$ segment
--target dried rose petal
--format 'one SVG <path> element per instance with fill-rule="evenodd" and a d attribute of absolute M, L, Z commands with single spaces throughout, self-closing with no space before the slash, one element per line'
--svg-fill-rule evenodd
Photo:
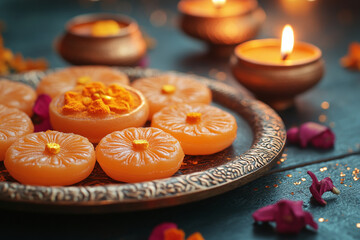
<path fill-rule="evenodd" d="M 297 127 L 294 127 L 290 128 L 287 132 L 287 139 L 290 143 L 295 144 L 297 144 L 299 141 L 299 128 Z"/>
<path fill-rule="evenodd" d="M 313 182 L 309 189 L 314 199 L 322 205 L 326 205 L 327 204 L 326 202 L 322 197 L 323 194 L 328 191 L 332 191 L 335 194 L 340 194 L 340 192 L 333 184 L 332 180 L 328 177 L 325 178 L 319 182 L 315 174 L 310 171 L 307 171 L 307 172 L 310 176 L 311 177 Z"/>
<path fill-rule="evenodd" d="M 49 106 L 51 101 L 51 97 L 45 94 L 40 94 L 42 95 L 39 95 L 34 105 L 33 110 L 34 113 L 39 116 L 43 119 L 45 119 L 49 118 Z"/>
<path fill-rule="evenodd" d="M 327 127 L 317 123 L 313 122 L 307 122 L 302 124 L 299 128 L 295 127 L 288 129 L 287 134 L 288 142 L 294 144 L 298 144 L 302 147 L 305 148 L 311 145 L 317 148 L 328 149 L 333 147 L 335 142 L 335 136 L 331 129 Z"/>
<path fill-rule="evenodd" d="M 335 140 L 335 136 L 333 132 L 329 129 L 326 129 L 326 130 L 312 139 L 311 142 L 312 145 L 317 148 L 327 149 L 335 147 L 334 146 Z"/>
<path fill-rule="evenodd" d="M 53 129 L 52 128 L 50 121 L 50 119 L 43 119 L 45 120 L 41 120 L 43 121 L 37 124 L 34 124 L 34 132 L 38 132 L 45 131 Z"/>
<path fill-rule="evenodd" d="M 177 229 L 177 224 L 170 222 L 165 222 L 160 224 L 155 227 L 150 235 L 148 240 L 164 240 L 164 234 L 165 230 L 173 228 Z"/>
<path fill-rule="evenodd" d="M 309 212 L 303 211 L 302 207 L 303 201 L 280 200 L 275 204 L 264 207 L 259 209 L 253 213 L 253 217 L 255 221 L 276 221 L 276 226 L 277 232 L 282 233 L 298 233 L 307 225 L 309 225 L 315 229 L 319 229 L 317 223 L 314 221 L 312 216 Z"/>

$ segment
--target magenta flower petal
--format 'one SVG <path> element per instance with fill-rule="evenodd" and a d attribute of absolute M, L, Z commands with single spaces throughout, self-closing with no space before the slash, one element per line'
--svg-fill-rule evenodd
<path fill-rule="evenodd" d="M 319 148 L 326 149 L 333 148 L 334 146 L 335 140 L 335 136 L 333 132 L 329 129 L 326 129 L 325 131 L 318 135 L 314 137 L 311 141 L 311 143 L 314 147 Z"/>
<path fill-rule="evenodd" d="M 287 139 L 290 143 L 295 144 L 299 143 L 299 128 L 297 127 L 294 127 L 290 128 L 287 132 Z"/>
<path fill-rule="evenodd" d="M 49 118 L 49 105 L 51 101 L 51 97 L 45 94 L 40 94 L 42 95 L 39 95 L 34 105 L 33 110 L 34 113 L 43 119 L 45 119 Z"/>
<path fill-rule="evenodd" d="M 317 223 L 313 220 L 312 215 L 308 212 L 303 211 L 302 206 L 303 202 L 301 201 L 281 200 L 274 205 L 270 205 L 263 208 L 259 209 L 253 214 L 253 218 L 257 221 L 276 221 L 276 226 L 277 232 L 282 233 L 299 233 L 307 224 L 316 229 L 318 228 Z"/>
<path fill-rule="evenodd" d="M 269 205 L 259 209 L 253 213 L 252 217 L 253 217 L 255 221 L 267 222 L 270 221 L 275 221 L 275 214 L 276 210 L 277 210 L 275 205 Z"/>
<path fill-rule="evenodd" d="M 312 139 L 327 130 L 327 127 L 324 126 L 316 123 L 314 122 L 309 122 L 302 124 L 299 129 L 299 132 L 300 146 L 305 148 Z"/>
<path fill-rule="evenodd" d="M 50 130 L 52 129 L 52 127 L 49 119 L 43 119 L 41 123 L 35 124 L 34 125 L 34 132 L 38 132 Z"/>
<path fill-rule="evenodd" d="M 149 63 L 149 58 L 146 56 L 145 56 L 139 61 L 138 65 L 139 67 L 144 68 L 148 67 Z"/>
<path fill-rule="evenodd" d="M 328 191 L 331 191 L 336 194 L 339 194 L 340 192 L 333 184 L 332 180 L 328 177 L 325 178 L 319 182 L 315 174 L 310 171 L 307 171 L 307 172 L 310 176 L 311 177 L 313 182 L 309 189 L 310 189 L 310 191 L 315 200 L 322 205 L 326 205 L 327 204 L 325 200 L 322 197 L 323 194 Z"/>
<path fill-rule="evenodd" d="M 150 235 L 148 240 L 164 240 L 164 234 L 165 230 L 172 228 L 177 228 L 177 224 L 169 222 L 165 222 L 160 224 L 155 227 Z"/>

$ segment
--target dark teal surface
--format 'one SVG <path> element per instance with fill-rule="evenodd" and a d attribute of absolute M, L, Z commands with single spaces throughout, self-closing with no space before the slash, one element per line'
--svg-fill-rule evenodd
<path fill-rule="evenodd" d="M 222 195 L 198 202 L 170 208 L 132 213 L 118 213 L 102 215 L 63 215 L 28 213 L 14 211 L 0 210 L 0 239 L 117 239 L 125 240 L 146 239 L 154 226 L 164 221 L 174 221 L 188 234 L 199 230 L 207 240 L 270 239 L 360 239 L 360 228 L 355 227 L 360 221 L 360 181 L 354 181 L 352 174 L 353 168 L 360 168 L 360 136 L 360 73 L 343 69 L 339 63 L 339 59 L 346 54 L 349 42 L 360 41 L 360 2 L 353 0 L 317 0 L 312 2 L 303 0 L 297 0 L 311 7 L 304 14 L 298 8 L 295 13 L 287 13 L 282 4 L 291 0 L 263 0 L 259 3 L 265 10 L 267 18 L 257 38 L 279 37 L 283 25 L 291 23 L 296 33 L 295 39 L 315 44 L 322 50 L 326 66 L 326 73 L 322 81 L 316 87 L 297 98 L 296 106 L 280 114 L 288 128 L 309 121 L 318 121 L 320 115 L 325 113 L 327 120 L 323 123 L 331 126 L 337 137 L 335 148 L 327 151 L 311 149 L 302 149 L 292 146 L 286 148 L 284 162 L 276 166 L 270 174 L 244 186 Z M 176 8 L 177 1 L 118 1 L 114 0 L 92 1 L 59 0 L 55 1 L 41 0 L 0 0 L 0 18 L 6 25 L 3 35 L 6 47 L 32 58 L 45 57 L 53 67 L 63 67 L 68 65 L 55 52 L 53 47 L 54 39 L 63 32 L 64 24 L 72 17 L 79 14 L 101 11 L 123 13 L 136 19 L 144 31 L 157 40 L 157 47 L 148 53 L 149 67 L 164 70 L 174 70 L 182 72 L 190 72 L 215 79 L 218 71 L 226 73 L 226 82 L 239 88 L 229 71 L 228 61 L 207 56 L 205 45 L 182 34 L 175 24 L 178 16 Z M 251 214 L 259 208 L 285 198 L 303 201 L 305 209 L 313 214 L 315 220 L 319 223 L 319 230 L 304 229 L 298 236 L 280 235 L 275 232 L 272 224 L 254 224 Z M 310 169 L 320 178 L 331 177 L 342 193 L 338 196 L 328 193 L 323 194 L 328 203 L 324 208 L 310 201 L 310 177 L 305 173 Z M 153 26 L 149 20 L 151 13 L 159 9 L 166 12 L 167 20 L 165 26 Z M 330 108 L 325 110 L 320 107 L 323 101 L 330 102 Z M 351 152 L 356 153 L 348 157 L 337 157 Z M 328 221 L 319 222 L 318 218 L 323 218 Z M 319 171 L 326 166 L 326 171 Z"/>

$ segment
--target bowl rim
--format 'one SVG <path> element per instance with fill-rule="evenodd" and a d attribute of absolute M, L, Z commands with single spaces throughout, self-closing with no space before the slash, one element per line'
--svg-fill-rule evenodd
<path fill-rule="evenodd" d="M 126 15 L 121 14 L 109 13 L 87 13 L 89 14 L 84 14 L 78 15 L 72 18 L 68 21 L 67 21 L 65 25 L 65 29 L 66 33 L 77 37 L 86 38 L 108 39 L 127 36 L 134 32 L 138 30 L 138 25 L 136 21 L 132 18 Z M 120 32 L 119 33 L 115 35 L 105 36 L 100 36 L 84 35 L 75 33 L 70 29 L 75 25 L 83 24 L 89 22 L 93 22 L 97 20 L 109 20 L 109 19 L 124 23 L 126 24 L 126 26 L 122 28 Z"/>

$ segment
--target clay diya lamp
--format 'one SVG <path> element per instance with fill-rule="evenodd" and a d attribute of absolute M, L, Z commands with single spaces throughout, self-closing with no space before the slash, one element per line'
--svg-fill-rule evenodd
<path fill-rule="evenodd" d="M 66 25 L 65 33 L 60 39 L 57 45 L 57 49 L 60 55 L 67 61 L 73 64 L 80 65 L 101 65 L 124 66 L 130 66 L 137 65 L 146 52 L 146 44 L 136 22 L 132 19 L 126 16 L 115 14 L 87 14 L 75 17 L 69 21 Z"/>
<path fill-rule="evenodd" d="M 244 86 L 256 95 L 256 97 L 265 102 L 277 110 L 285 110 L 294 104 L 295 97 L 316 85 L 322 78 L 324 71 L 324 65 L 321 50 L 315 46 L 308 43 L 300 42 L 294 42 L 294 35 L 291 27 L 288 24 L 284 29 L 282 39 L 264 39 L 249 41 L 237 46 L 231 59 L 231 64 L 232 72 L 236 79 Z"/>
<path fill-rule="evenodd" d="M 185 0 L 181 0 L 178 5 L 178 9 L 181 13 L 180 26 L 183 32 L 192 37 L 203 41 L 208 44 L 210 53 L 212 53 L 218 56 L 230 56 L 235 46 L 240 43 L 250 39 L 255 36 L 266 17 L 265 12 L 258 5 L 256 0 Z"/>

